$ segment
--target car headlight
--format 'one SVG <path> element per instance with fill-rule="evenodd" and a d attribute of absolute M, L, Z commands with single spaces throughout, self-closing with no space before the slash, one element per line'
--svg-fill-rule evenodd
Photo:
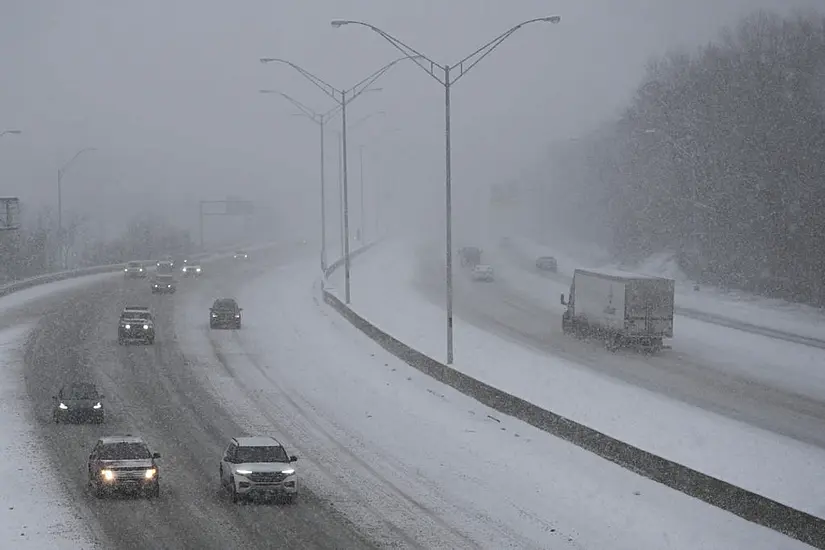
<path fill-rule="evenodd" d="M 246 475 L 250 475 L 252 472 L 251 470 L 239 469 L 235 471 L 236 474 L 246 476 Z"/>
<path fill-rule="evenodd" d="M 144 478 L 147 479 L 153 479 L 155 476 L 157 472 L 157 468 L 151 468 L 144 471 Z"/>
<path fill-rule="evenodd" d="M 240 318 L 240 314 L 235 314 L 235 318 Z"/>
<path fill-rule="evenodd" d="M 143 327 L 144 330 L 148 330 L 149 329 L 149 325 L 148 324 L 144 324 Z"/>
<path fill-rule="evenodd" d="M 59 409 L 64 410 L 68 410 L 68 406 L 61 402 L 59 405 Z"/>
<path fill-rule="evenodd" d="M 218 317 L 217 316 L 217 314 L 213 313 L 210 315 L 214 318 Z"/>
<path fill-rule="evenodd" d="M 126 324 L 125 323 L 124 328 L 128 330 L 129 328 L 130 330 L 131 326 L 130 324 Z"/>
<path fill-rule="evenodd" d="M 102 404 L 99 402 L 93 406 L 93 409 L 97 410 L 102 408 Z"/>
<path fill-rule="evenodd" d="M 172 287 L 171 283 L 170 285 L 167 285 L 167 288 L 172 288 Z"/>
<path fill-rule="evenodd" d="M 113 481 L 115 477 L 115 476 L 113 471 L 108 469 L 104 469 L 100 471 L 100 473 L 101 477 L 106 481 Z"/>
<path fill-rule="evenodd" d="M 128 268 L 124 268 L 124 272 L 128 272 Z"/>
<path fill-rule="evenodd" d="M 142 272 L 145 270 L 142 268 L 140 268 L 139 271 Z"/>
<path fill-rule="evenodd" d="M 200 273 L 198 272 L 201 272 L 201 268 L 197 268 L 196 271 L 196 272 Z"/>
<path fill-rule="evenodd" d="M 295 471 L 294 469 L 286 469 L 288 470 L 283 470 L 281 473 L 285 475 L 292 475 L 296 472 Z"/>

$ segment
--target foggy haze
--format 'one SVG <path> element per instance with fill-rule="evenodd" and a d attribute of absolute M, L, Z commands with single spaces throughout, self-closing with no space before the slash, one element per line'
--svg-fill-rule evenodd
<path fill-rule="evenodd" d="M 819 5 L 816 0 L 704 0 L 685 3 L 669 0 L 505 2 L 469 0 L 396 2 L 374 0 L 300 3 L 249 1 L 108 2 L 83 0 L 62 2 L 0 2 L 0 75 L 0 129 L 21 129 L 24 134 L 0 139 L 0 195 L 21 197 L 30 212 L 44 206 L 55 209 L 56 170 L 84 146 L 98 149 L 75 162 L 64 179 L 64 213 L 86 214 L 96 232 L 108 235 L 139 210 L 160 212 L 193 233 L 197 230 L 197 201 L 239 196 L 276 212 L 275 230 L 315 239 L 318 223 L 318 129 L 279 96 L 258 94 L 260 88 L 276 89 L 323 113 L 335 104 L 290 67 L 259 64 L 259 57 L 281 57 L 294 62 L 340 88 L 347 88 L 400 54 L 378 35 L 357 27 L 333 29 L 328 22 L 336 18 L 361 19 L 380 27 L 442 64 L 457 61 L 511 25 L 538 16 L 561 14 L 561 25 L 530 27 L 514 35 L 453 89 L 453 172 L 457 210 L 475 210 L 489 185 L 513 179 L 540 163 L 549 142 L 580 136 L 622 108 L 644 72 L 645 61 L 672 48 L 696 46 L 713 38 L 723 26 L 760 7 L 782 10 Z M 441 225 L 443 216 L 443 88 L 412 63 L 401 63 L 375 84 L 384 90 L 355 100 L 348 109 L 351 122 L 381 109 L 387 113 L 350 130 L 350 206 L 358 203 L 359 147 L 363 145 L 368 212 L 380 185 L 417 226 Z M 336 120 L 327 127 L 328 223 L 336 226 L 337 190 Z M 386 204 L 382 220 L 393 219 Z"/>

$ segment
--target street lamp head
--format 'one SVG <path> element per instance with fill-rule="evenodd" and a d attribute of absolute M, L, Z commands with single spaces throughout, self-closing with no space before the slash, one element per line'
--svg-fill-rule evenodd
<path fill-rule="evenodd" d="M 561 20 L 561 16 L 555 15 L 557 16 L 550 16 L 542 19 L 542 21 L 547 22 L 554 24 L 558 24 Z"/>
<path fill-rule="evenodd" d="M 335 20 L 331 21 L 331 26 L 335 28 L 338 28 L 342 26 L 346 25 L 350 23 L 350 21 L 344 20 Z"/>
<path fill-rule="evenodd" d="M 8 130 L 2 131 L 2 134 L 18 135 L 22 134 L 22 131 L 17 129 L 11 129 L 13 130 Z"/>

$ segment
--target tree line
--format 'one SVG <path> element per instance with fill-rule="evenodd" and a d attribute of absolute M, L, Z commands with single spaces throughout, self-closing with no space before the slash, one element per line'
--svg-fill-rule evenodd
<path fill-rule="evenodd" d="M 71 269 L 97 265 L 123 263 L 130 260 L 143 260 L 154 259 L 166 254 L 187 254 L 194 251 L 195 246 L 188 232 L 172 226 L 160 215 L 143 213 L 134 217 L 127 223 L 123 233 L 108 239 L 86 237 L 88 220 L 80 216 L 69 217 L 59 238 L 55 217 L 49 209 L 43 209 L 38 212 L 29 212 L 23 204 L 21 216 L 23 223 L 18 231 L 0 231 L 0 285 L 17 280 L 62 270 L 64 265 Z"/>
<path fill-rule="evenodd" d="M 602 220 L 602 236 L 622 260 L 636 260 L 663 250 L 674 253 L 683 271 L 697 280 L 825 306 L 825 18 L 821 14 L 799 13 L 789 16 L 759 11 L 720 33 L 718 39 L 695 51 L 673 52 L 651 62 L 630 103 L 618 119 L 582 139 L 557 145 L 551 152 L 554 199 L 549 208 L 569 228 L 591 232 L 593 220 Z"/>

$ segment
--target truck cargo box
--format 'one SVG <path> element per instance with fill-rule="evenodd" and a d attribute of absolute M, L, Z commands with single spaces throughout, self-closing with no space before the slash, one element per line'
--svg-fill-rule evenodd
<path fill-rule="evenodd" d="M 569 300 L 565 303 L 562 295 L 562 303 L 568 306 L 563 318 L 563 329 L 567 332 L 586 333 L 604 335 L 617 345 L 639 345 L 656 348 L 661 347 L 662 339 L 673 337 L 673 321 L 675 281 L 666 278 L 605 269 L 595 270 L 575 269 Z"/>

